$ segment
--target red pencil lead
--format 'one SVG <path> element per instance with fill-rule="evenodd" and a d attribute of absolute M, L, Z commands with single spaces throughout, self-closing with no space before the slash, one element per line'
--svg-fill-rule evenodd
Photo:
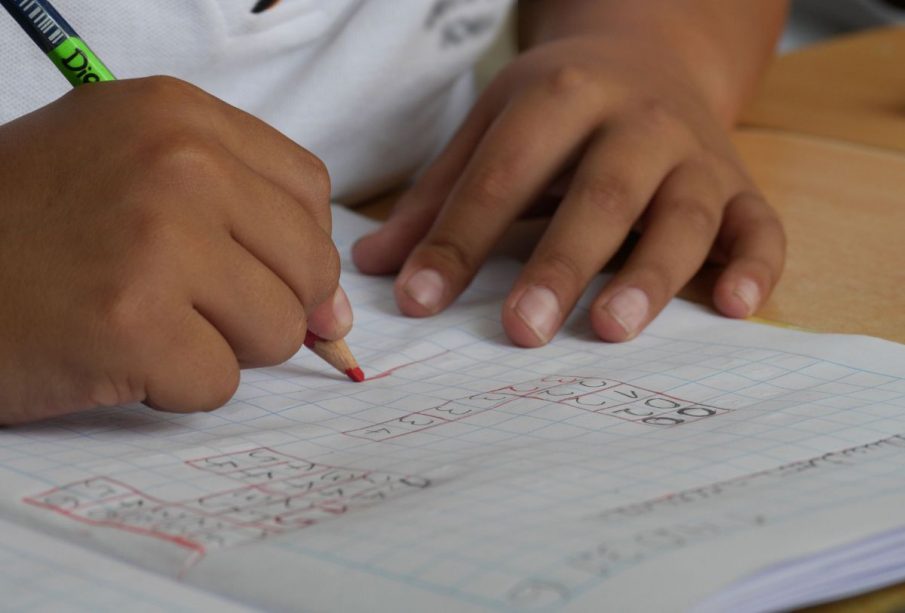
<path fill-rule="evenodd" d="M 356 383 L 365 381 L 365 375 L 360 367 L 356 367 L 347 370 L 345 374 L 354 382 Z"/>

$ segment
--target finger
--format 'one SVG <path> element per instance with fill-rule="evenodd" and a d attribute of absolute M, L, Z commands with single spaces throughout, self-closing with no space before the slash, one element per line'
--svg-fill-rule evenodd
<path fill-rule="evenodd" d="M 495 121 L 478 147 L 449 196 L 427 237 L 415 248 L 403 267 L 396 284 L 397 302 L 404 313 L 413 316 L 428 316 L 444 308 L 464 290 L 500 236 L 525 207 L 536 199 L 584 144 L 599 119 L 601 102 L 592 96 L 559 98 L 546 91 L 534 91 L 510 104 Z"/>
<path fill-rule="evenodd" d="M 194 100 L 202 100 L 206 103 L 199 106 L 207 112 L 212 131 L 223 146 L 250 168 L 288 193 L 309 212 L 319 225 L 329 235 L 331 231 L 331 217 L 329 207 L 331 189 L 328 171 L 321 160 L 267 123 L 193 86 L 171 79 L 163 79 L 164 83 L 172 82 L 171 86 L 182 90 L 182 94 Z"/>
<path fill-rule="evenodd" d="M 160 346 L 160 352 L 150 351 L 144 388 L 146 392 L 145 402 L 150 406 L 163 411 L 184 413 L 211 410 L 222 406 L 234 395 L 239 383 L 239 365 L 230 346 L 218 330 L 197 311 L 191 310 L 178 323 L 173 322 L 169 330 L 170 334 Z"/>
<path fill-rule="evenodd" d="M 323 231 L 329 235 L 332 230 L 332 217 L 330 212 L 331 186 L 328 170 L 321 160 L 264 122 L 241 110 L 225 105 L 222 110 L 226 116 L 221 136 L 223 144 L 250 168 L 288 193 L 307 210 Z"/>
<path fill-rule="evenodd" d="M 782 224 L 775 212 L 758 193 L 745 191 L 733 198 L 726 210 L 725 217 L 718 241 L 728 256 L 728 264 L 718 280 L 714 289 L 714 303 L 718 310 L 729 317 L 742 318 L 753 315 L 764 303 L 772 292 L 781 275 L 785 263 L 786 239 Z"/>
<path fill-rule="evenodd" d="M 675 134 L 668 146 L 657 145 L 664 135 L 626 121 L 592 142 L 578 168 L 563 203 L 513 288 L 503 308 L 503 324 L 512 341 L 523 346 L 537 346 L 547 343 L 559 328 L 591 279 L 614 254 L 666 176 L 684 153 L 686 140 Z"/>
<path fill-rule="evenodd" d="M 629 340 L 637 335 L 665 307 L 668 302 L 691 278 L 705 260 L 719 229 L 727 190 L 710 165 L 688 163 L 677 168 L 666 180 L 652 203 L 643 234 L 625 265 L 607 285 L 593 303 L 590 314 L 592 327 L 601 339 L 614 342 Z"/>
<path fill-rule="evenodd" d="M 298 204 L 297 200 L 277 185 L 251 172 L 238 160 L 231 158 L 223 162 L 226 166 L 224 176 L 230 177 L 230 181 L 222 183 L 217 193 L 226 204 L 229 217 L 228 228 L 233 238 L 276 274 L 296 295 L 307 313 L 332 296 L 337 288 L 340 268 L 339 256 L 331 239 L 308 210 Z"/>
<path fill-rule="evenodd" d="M 394 207 L 389 219 L 376 231 L 363 237 L 353 246 L 352 255 L 355 264 L 364 274 L 388 274 L 398 271 L 414 247 L 425 235 L 432 225 L 451 190 L 499 109 L 498 96 L 486 95 L 477 103 L 453 138 L 444 150 L 409 190 L 404 193 Z"/>
<path fill-rule="evenodd" d="M 338 287 L 333 296 L 312 311 L 308 316 L 308 328 L 320 337 L 329 340 L 337 340 L 347 336 L 353 324 L 353 312 L 348 298 L 342 287 Z"/>
<path fill-rule="evenodd" d="M 215 263 L 215 268 L 209 265 L 190 272 L 187 276 L 189 293 L 195 309 L 209 321 L 226 340 L 242 367 L 256 367 L 279 364 L 294 356 L 302 345 L 307 327 L 305 311 L 296 294 L 271 270 L 242 246 L 225 236 L 221 242 L 211 245 L 209 255 L 203 262 Z"/>
<path fill-rule="evenodd" d="M 159 142 L 166 150 L 191 159 L 206 139 L 219 143 L 256 172 L 281 187 L 309 210 L 324 230 L 330 233 L 329 178 L 323 165 L 318 159 L 271 126 L 188 83 L 172 77 L 157 76 L 120 81 L 107 94 L 130 108 L 138 107 L 138 123 L 132 115 L 130 126 L 120 125 L 121 120 L 113 116 L 112 132 L 122 129 L 133 130 L 136 125 L 145 125 L 153 134 L 148 135 L 151 143 Z M 147 147 L 136 147 L 136 155 L 140 158 L 148 154 Z"/>

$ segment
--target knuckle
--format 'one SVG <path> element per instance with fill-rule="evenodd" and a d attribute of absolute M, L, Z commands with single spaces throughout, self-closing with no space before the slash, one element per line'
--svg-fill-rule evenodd
<path fill-rule="evenodd" d="M 673 129 L 679 122 L 673 109 L 667 104 L 661 100 L 657 99 L 647 99 L 640 103 L 638 110 L 638 115 L 643 123 L 652 128 L 658 131 Z"/>
<path fill-rule="evenodd" d="M 311 212 L 317 215 L 321 215 L 329 211 L 332 194 L 332 182 L 327 166 L 321 159 L 306 149 L 297 146 L 293 143 L 297 153 L 288 162 L 297 178 L 291 192 L 298 201 Z"/>
<path fill-rule="evenodd" d="M 189 83 L 171 76 L 154 76 L 119 82 L 124 103 L 128 104 L 135 128 L 148 130 L 158 129 L 162 126 L 188 125 L 189 119 L 209 110 L 212 97 L 201 89 Z"/>
<path fill-rule="evenodd" d="M 787 245 L 787 235 L 784 226 L 778 216 L 771 214 L 766 217 L 763 222 L 765 230 L 775 235 L 779 245 L 780 250 L 784 253 Z"/>
<path fill-rule="evenodd" d="M 538 264 L 538 268 L 545 271 L 549 278 L 556 280 L 557 284 L 563 284 L 568 287 L 577 292 L 585 283 L 589 275 L 583 269 L 576 259 L 570 255 L 559 251 L 554 251 L 542 255 L 539 259 Z"/>
<path fill-rule="evenodd" d="M 749 213 L 747 217 L 736 216 L 742 220 L 747 219 L 756 229 L 760 236 L 766 237 L 772 236 L 784 250 L 787 238 L 783 222 L 776 210 L 769 204 L 762 194 L 752 188 L 744 190 L 731 200 L 730 206 L 745 207 Z"/>
<path fill-rule="evenodd" d="M 555 96 L 571 95 L 588 89 L 594 83 L 593 76 L 585 68 L 571 64 L 558 67 L 552 71 L 548 78 L 547 85 L 548 91 Z"/>
<path fill-rule="evenodd" d="M 319 232 L 312 240 L 305 252 L 300 254 L 303 260 L 313 264 L 298 276 L 293 286 L 297 299 L 301 301 L 302 308 L 307 311 L 315 308 L 332 297 L 338 287 L 342 264 L 339 252 L 327 235 Z M 304 316 L 304 313 L 294 315 L 295 317 Z"/>
<path fill-rule="evenodd" d="M 121 268 L 125 278 L 136 279 L 146 278 L 172 264 L 192 245 L 191 233 L 183 226 L 179 217 L 162 201 L 143 199 L 131 207 L 119 222 L 121 234 L 127 242 L 121 251 Z"/>
<path fill-rule="evenodd" d="M 259 360 L 265 365 L 274 365 L 284 363 L 298 353 L 304 342 L 307 329 L 307 323 L 302 310 L 296 305 L 291 305 L 275 316 L 271 323 L 270 330 L 262 336 L 262 340 L 269 339 L 261 346 L 265 348 Z"/>
<path fill-rule="evenodd" d="M 326 248 L 324 254 L 318 259 L 321 282 L 317 284 L 314 292 L 309 298 L 310 304 L 319 305 L 333 296 L 339 284 L 339 279 L 341 268 L 341 259 L 338 251 L 331 242 Z"/>
<path fill-rule="evenodd" d="M 97 307 L 97 320 L 101 328 L 101 335 L 112 340 L 114 346 L 128 355 L 142 346 L 148 325 L 148 313 L 154 310 L 153 300 L 139 282 L 121 282 L 114 284 L 101 293 Z"/>
<path fill-rule="evenodd" d="M 630 114 L 631 123 L 634 127 L 650 137 L 655 137 L 659 139 L 667 139 L 674 143 L 685 143 L 692 139 L 688 127 L 672 104 L 661 99 L 648 99 L 639 103 L 638 108 Z"/>
<path fill-rule="evenodd" d="M 138 152 L 149 179 L 157 183 L 185 186 L 193 185 L 200 179 L 208 179 L 228 176 L 228 170 L 225 166 L 226 159 L 218 144 L 198 134 L 181 131 L 176 133 L 170 132 L 150 139 Z"/>
<path fill-rule="evenodd" d="M 326 274 L 330 280 L 329 286 L 329 294 L 331 294 L 337 289 L 342 264 L 339 252 L 333 243 L 330 243 L 326 256 L 325 266 Z"/>
<path fill-rule="evenodd" d="M 284 326 L 283 325 L 279 333 L 284 336 L 284 348 L 281 356 L 277 356 L 279 364 L 288 360 L 298 353 L 303 346 L 307 331 L 307 321 L 302 311 L 293 308 L 287 316 L 287 320 Z"/>
<path fill-rule="evenodd" d="M 659 261 L 649 261 L 644 263 L 640 277 L 644 278 L 646 291 L 650 293 L 652 298 L 658 303 L 665 302 L 671 294 L 678 290 L 677 285 L 678 281 L 674 272 L 667 262 Z"/>
<path fill-rule="evenodd" d="M 83 406 L 100 407 L 110 407 L 138 402 L 144 399 L 144 387 L 134 378 L 117 376 L 110 373 L 103 373 L 99 379 L 91 383 L 87 388 L 84 395 Z"/>
<path fill-rule="evenodd" d="M 502 207 L 512 189 L 514 173 L 502 165 L 497 164 L 480 172 L 471 183 L 465 195 L 470 202 L 483 209 L 496 210 Z"/>
<path fill-rule="evenodd" d="M 724 151 L 706 150 L 699 155 L 698 167 L 702 169 L 712 177 L 716 186 L 724 191 L 730 190 L 737 186 L 748 182 L 745 173 L 738 160 L 732 155 Z"/>
<path fill-rule="evenodd" d="M 749 186 L 741 190 L 733 199 L 739 201 L 754 211 L 758 213 L 760 217 L 766 220 L 772 219 L 778 222 L 779 220 L 775 209 L 770 205 L 762 194 L 754 188 Z"/>
<path fill-rule="evenodd" d="M 430 251 L 433 257 L 443 262 L 448 270 L 469 274 L 477 270 L 478 266 L 477 260 L 464 245 L 454 239 L 445 237 L 435 237 L 429 241 L 425 248 Z"/>
<path fill-rule="evenodd" d="M 664 127 L 671 126 L 678 121 L 672 109 L 660 99 L 650 98 L 643 101 L 639 104 L 638 113 L 648 125 L 655 127 Z"/>
<path fill-rule="evenodd" d="M 152 108 L 164 108 L 177 102 L 184 102 L 189 100 L 196 104 L 200 101 L 206 100 L 208 96 L 204 91 L 192 84 L 172 76 L 160 75 L 136 79 L 131 82 L 140 101 Z"/>
<path fill-rule="evenodd" d="M 697 234 L 706 235 L 710 235 L 715 234 L 719 226 L 721 219 L 721 215 L 712 207 L 706 206 L 701 200 L 690 198 L 685 198 L 674 201 L 671 206 L 673 214 L 684 224 Z"/>
<path fill-rule="evenodd" d="M 330 174 L 325 162 L 316 156 L 304 150 L 304 163 L 310 176 L 308 186 L 315 203 L 329 207 L 329 204 L 332 192 L 332 184 Z"/>
<path fill-rule="evenodd" d="M 768 212 L 759 220 L 760 231 L 762 236 L 769 240 L 775 241 L 774 244 L 775 253 L 778 257 L 777 259 L 781 261 L 786 257 L 788 239 L 784 226 L 779 216 L 766 204 Z"/>
<path fill-rule="evenodd" d="M 631 191 L 623 180 L 602 175 L 598 175 L 581 182 L 576 188 L 576 197 L 579 203 L 583 206 L 589 207 L 596 212 L 598 216 L 625 225 L 630 225 L 634 220 L 635 214 L 632 206 Z"/>
<path fill-rule="evenodd" d="M 233 359 L 222 361 L 216 368 L 212 368 L 199 382 L 202 387 L 201 401 L 202 405 L 198 410 L 211 410 L 224 406 L 235 394 L 240 384 L 240 372 L 237 364 Z"/>
<path fill-rule="evenodd" d="M 225 405 L 234 395 L 239 387 L 240 379 L 239 365 L 233 352 L 227 348 L 208 344 L 201 344 L 171 356 L 172 365 L 166 374 L 166 378 L 160 380 L 161 387 L 166 389 L 168 398 L 167 405 L 159 408 L 170 412 L 185 413 L 211 411 Z"/>

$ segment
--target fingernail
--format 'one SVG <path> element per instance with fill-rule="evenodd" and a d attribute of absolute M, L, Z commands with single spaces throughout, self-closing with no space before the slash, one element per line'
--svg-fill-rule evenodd
<path fill-rule="evenodd" d="M 736 285 L 733 295 L 740 299 L 746 306 L 748 310 L 747 316 L 753 315 L 760 303 L 760 288 L 755 282 L 749 279 L 741 279 Z"/>
<path fill-rule="evenodd" d="M 515 306 L 515 312 L 534 333 L 541 342 L 547 343 L 554 335 L 561 316 L 559 302 L 555 294 L 549 288 L 538 286 L 532 286 L 525 291 Z"/>
<path fill-rule="evenodd" d="M 433 312 L 439 309 L 444 295 L 445 287 L 445 282 L 440 273 L 432 269 L 422 269 L 410 277 L 404 287 L 404 292 L 428 311 Z"/>
<path fill-rule="evenodd" d="M 646 317 L 649 309 L 649 300 L 645 292 L 636 288 L 627 288 L 619 292 L 606 304 L 605 308 L 630 337 L 635 335 Z"/>
<path fill-rule="evenodd" d="M 338 287 L 334 295 L 332 304 L 334 316 L 338 326 L 341 330 L 346 331 L 351 328 L 353 321 L 353 312 L 347 295 L 342 287 Z"/>

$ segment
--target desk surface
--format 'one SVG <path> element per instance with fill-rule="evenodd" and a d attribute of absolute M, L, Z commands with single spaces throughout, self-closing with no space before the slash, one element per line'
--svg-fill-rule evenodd
<path fill-rule="evenodd" d="M 753 175 L 784 220 L 789 239 L 788 263 L 784 277 L 770 301 L 759 314 L 763 318 L 819 331 L 867 334 L 905 343 L 905 67 L 905 28 L 875 31 L 843 39 L 778 58 L 767 75 L 762 90 L 744 115 L 734 140 Z M 812 610 L 832 613 L 905 611 L 905 584 Z M 683 296 L 703 302 L 709 302 L 709 275 L 702 274 L 684 290 Z M 385 215 L 389 205 L 386 200 L 364 209 L 377 218 Z"/>
<path fill-rule="evenodd" d="M 802 241 L 790 254 L 789 275 L 764 314 L 781 320 L 800 318 L 815 328 L 844 331 L 862 325 L 876 335 L 905 343 L 905 224 L 902 216 L 905 209 L 905 75 L 905 27 L 874 31 L 838 40 L 777 59 L 765 79 L 761 91 L 742 117 L 742 125 L 777 131 L 776 161 L 769 160 L 771 147 L 744 134 L 738 144 L 760 182 L 786 218 L 792 240 Z M 814 613 L 897 612 L 905 611 L 905 583 L 876 592 L 811 609 Z M 839 277 L 850 277 L 852 295 L 831 299 L 823 291 L 813 302 L 823 308 L 808 314 L 802 299 L 811 273 L 824 280 L 839 267 Z M 826 218 L 815 222 L 813 235 L 800 235 L 806 229 L 799 216 L 806 210 L 815 210 L 817 198 L 824 200 Z M 821 243 L 832 228 L 841 233 L 839 250 Z M 792 156 L 802 175 L 775 168 Z M 844 194 L 827 193 L 828 183 L 843 184 Z M 823 287 L 845 292 L 846 282 L 841 279 Z M 886 244 L 875 250 L 878 230 Z M 804 134 L 820 140 L 801 138 Z"/>
<path fill-rule="evenodd" d="M 778 58 L 766 75 L 759 94 L 743 115 L 741 125 L 775 129 L 871 145 L 901 152 L 905 152 L 905 39 L 905 27 L 871 31 L 842 38 Z"/>
<path fill-rule="evenodd" d="M 830 142 L 799 135 L 743 129 L 736 134 L 735 141 L 752 174 L 782 218 L 788 235 L 788 254 L 786 270 L 773 296 L 758 315 L 765 319 L 792 324 L 819 331 L 867 334 L 905 343 L 905 155 L 886 152 L 858 145 Z"/>

